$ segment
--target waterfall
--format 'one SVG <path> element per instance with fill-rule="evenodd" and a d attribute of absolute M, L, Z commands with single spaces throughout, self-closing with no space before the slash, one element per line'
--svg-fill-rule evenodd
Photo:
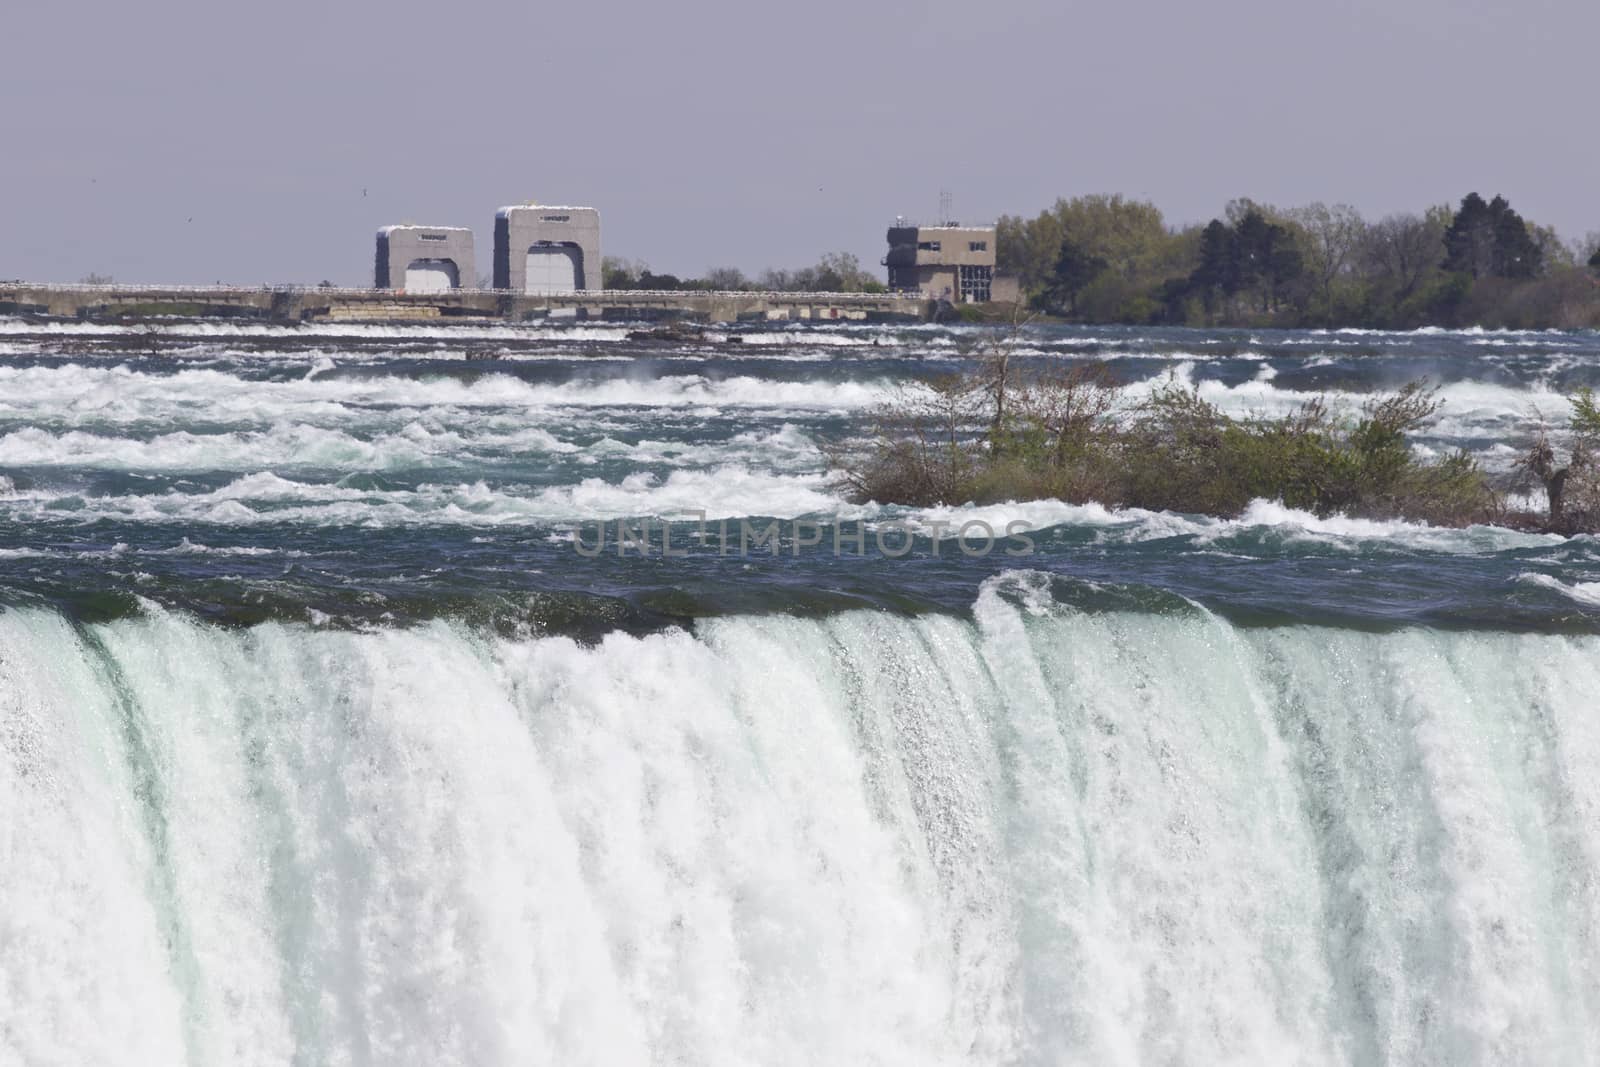
<path fill-rule="evenodd" d="M 361 633 L 272 624 L 228 630 L 152 607 L 136 617 L 84 626 L 35 607 L 0 611 L 0 1062 L 253 1064 L 746 1063 L 1554 1063 L 1600 1059 L 1600 640 L 1585 635 L 1242 626 L 1182 602 L 1073 607 L 1041 574 L 1014 573 L 986 582 L 969 618 L 854 612 L 822 618 L 735 615 L 644 637 L 506 639 L 445 622 Z"/>

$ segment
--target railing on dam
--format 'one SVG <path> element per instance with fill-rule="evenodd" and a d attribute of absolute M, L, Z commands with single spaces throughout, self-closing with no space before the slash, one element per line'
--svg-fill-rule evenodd
<path fill-rule="evenodd" d="M 707 290 L 697 289 L 651 290 L 625 289 L 577 290 L 555 293 L 527 293 L 509 289 L 459 288 L 422 292 L 391 288 L 285 285 L 228 285 L 77 283 L 47 283 L 0 280 L 0 291 L 43 291 L 121 296 L 145 296 L 176 294 L 197 296 L 263 294 L 321 295 L 348 298 L 409 297 L 419 299 L 439 299 L 457 296 L 508 297 L 600 302 L 614 300 L 655 301 L 707 298 L 716 299 L 742 299 L 804 303 L 864 303 L 918 301 L 926 298 L 898 291 L 878 292 L 799 291 L 781 290 Z"/>

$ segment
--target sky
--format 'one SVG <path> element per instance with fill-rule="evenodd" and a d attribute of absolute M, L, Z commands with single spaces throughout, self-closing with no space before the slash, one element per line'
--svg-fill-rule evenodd
<path fill-rule="evenodd" d="M 944 189 L 963 223 L 1036 213 L 1063 196 L 1112 191 L 1157 203 L 1171 224 L 1206 221 L 1237 196 L 1280 205 L 1349 202 L 1369 217 L 1502 192 L 1523 215 L 1573 238 L 1600 229 L 1600 3 L 1587 0 L 1001 0 L 825 0 L 781 5 L 749 0 L 557 4 L 504 0 L 281 0 L 265 5 L 212 0 L 56 0 L 8 5 L 0 70 L 0 277 L 71 283 L 93 272 L 130 283 L 371 284 L 374 231 L 388 223 L 471 226 L 481 275 L 489 273 L 495 208 L 526 201 L 598 207 L 604 252 L 689 276 L 713 267 L 798 267 L 845 250 L 876 270 L 894 216 L 933 221 Z"/>

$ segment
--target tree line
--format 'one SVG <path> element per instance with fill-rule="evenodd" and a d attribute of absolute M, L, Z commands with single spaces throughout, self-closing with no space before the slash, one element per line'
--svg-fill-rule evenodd
<path fill-rule="evenodd" d="M 856 292 L 879 293 L 887 291 L 885 284 L 861 268 L 858 258 L 849 252 L 823 254 L 816 265 L 794 269 L 767 269 L 752 277 L 733 267 L 713 268 L 698 278 L 684 278 L 668 273 L 654 273 L 645 262 L 606 256 L 603 261 L 604 288 L 623 290 L 735 292 L 742 291 L 786 292 Z"/>
<path fill-rule="evenodd" d="M 1502 195 L 1487 201 L 1474 191 L 1453 208 L 1445 205 L 1370 221 L 1349 205 L 1316 203 L 1288 210 L 1239 198 L 1208 224 L 1172 228 L 1153 204 L 1104 194 L 1063 199 L 1031 220 L 1007 215 L 998 221 L 998 269 L 1015 273 L 1034 308 L 1074 320 L 1106 323 L 1413 328 L 1424 325 L 1542 328 L 1600 327 L 1600 231 L 1569 245 L 1551 228 L 1524 219 Z"/>

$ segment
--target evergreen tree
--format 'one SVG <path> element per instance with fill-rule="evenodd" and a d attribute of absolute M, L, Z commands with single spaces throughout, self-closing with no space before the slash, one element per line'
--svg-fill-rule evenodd
<path fill-rule="evenodd" d="M 1597 247 L 1595 251 L 1588 260 L 1587 265 L 1591 268 L 1600 271 L 1600 247 Z"/>
<path fill-rule="evenodd" d="M 1490 213 L 1494 220 L 1495 250 L 1495 274 L 1501 278 L 1526 279 L 1540 275 L 1544 257 L 1522 218 L 1503 197 L 1497 196 L 1490 204 Z"/>
<path fill-rule="evenodd" d="M 1258 289 L 1263 312 L 1273 310 L 1285 285 L 1297 279 L 1304 271 L 1303 259 L 1288 228 L 1270 221 L 1260 210 L 1252 208 L 1240 220 L 1234 234 L 1234 260 L 1238 287 Z"/>
<path fill-rule="evenodd" d="M 1219 219 L 1213 219 L 1202 231 L 1199 248 L 1199 261 L 1190 277 L 1191 284 L 1202 291 L 1209 307 L 1213 293 L 1231 294 L 1238 287 L 1233 229 Z"/>
<path fill-rule="evenodd" d="M 683 288 L 683 283 L 680 278 L 669 273 L 656 274 L 645 268 L 638 277 L 636 287 L 641 290 L 654 291 L 675 291 Z"/>
<path fill-rule="evenodd" d="M 1476 191 L 1464 198 L 1444 237 L 1446 251 L 1445 270 L 1467 274 L 1474 278 L 1494 277 L 1525 279 L 1538 276 L 1543 266 L 1543 257 L 1525 222 L 1504 197 L 1498 195 L 1488 203 Z"/>
<path fill-rule="evenodd" d="M 1284 291 L 1302 278 L 1305 273 L 1305 260 L 1301 249 L 1287 228 L 1273 224 L 1267 261 L 1268 295 L 1273 305 L 1284 296 Z"/>
<path fill-rule="evenodd" d="M 1256 288 L 1266 276 L 1272 241 L 1270 233 L 1271 225 L 1260 212 L 1252 208 L 1243 216 L 1235 227 L 1233 257 L 1236 286 L 1241 289 Z"/>
<path fill-rule="evenodd" d="M 1213 219 L 1201 232 L 1197 251 L 1198 262 L 1185 281 L 1188 292 L 1198 292 L 1208 313 L 1216 312 L 1219 299 L 1233 298 L 1245 284 L 1241 269 L 1240 244 L 1235 228 L 1219 219 Z M 1173 293 L 1167 293 L 1168 305 L 1173 307 Z"/>
<path fill-rule="evenodd" d="M 1444 267 L 1447 271 L 1468 274 L 1475 278 L 1485 277 L 1492 273 L 1494 260 L 1494 226 L 1488 205 L 1478 193 L 1472 192 L 1462 200 L 1461 204 L 1444 236 L 1446 252 Z"/>
<path fill-rule="evenodd" d="M 1105 259 L 1091 253 L 1081 244 L 1069 238 L 1062 241 L 1050 287 L 1051 296 L 1057 302 L 1064 300 L 1075 313 L 1078 295 L 1106 269 L 1108 265 Z"/>

